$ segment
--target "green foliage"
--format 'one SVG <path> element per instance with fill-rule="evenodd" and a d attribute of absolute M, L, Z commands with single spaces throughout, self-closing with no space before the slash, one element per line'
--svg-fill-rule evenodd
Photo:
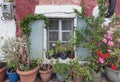
<path fill-rule="evenodd" d="M 61 74 L 62 75 L 67 74 L 69 69 L 67 64 L 61 63 L 59 61 L 58 59 L 54 65 L 54 69 L 57 74 Z"/>
<path fill-rule="evenodd" d="M 66 53 L 67 51 L 67 46 L 61 42 L 59 41 L 56 42 L 55 51 L 56 53 L 63 52 L 61 53 Z"/>
<path fill-rule="evenodd" d="M 31 24 L 32 23 L 37 20 L 44 20 L 46 25 L 49 25 L 49 21 L 47 17 L 46 17 L 41 14 L 36 14 L 32 15 L 31 14 L 27 15 L 20 23 L 20 26 L 22 30 L 23 34 L 25 34 L 28 38 L 30 36 L 31 30 L 30 26 Z"/>
<path fill-rule="evenodd" d="M 74 10 L 76 14 L 77 12 L 78 16 L 79 16 L 86 22 L 87 26 L 81 29 L 78 29 L 74 32 L 76 33 L 75 36 L 76 34 L 75 43 L 76 47 L 82 46 L 85 47 L 89 48 L 91 53 L 93 54 L 97 52 L 99 50 L 103 50 L 103 52 L 106 52 L 106 50 L 104 50 L 105 45 L 104 47 L 104 45 L 100 45 L 104 36 L 107 31 L 107 30 L 108 29 L 103 26 L 102 25 L 105 20 L 104 20 L 106 15 L 107 9 L 106 0 L 98 0 L 99 12 L 98 16 L 96 18 L 92 16 L 88 17 L 86 17 L 79 11 L 75 9 Z"/>
<path fill-rule="evenodd" d="M 76 60 L 71 60 L 69 64 L 69 67 L 73 70 L 71 71 L 75 72 L 75 77 L 78 77 L 83 76 L 85 78 L 86 82 L 91 82 L 92 78 L 92 75 L 91 75 L 89 66 L 86 64 L 80 65 L 79 61 L 77 60 L 79 59 L 74 59 Z"/>
<path fill-rule="evenodd" d="M 47 56 L 52 57 L 54 53 L 54 50 L 52 49 L 48 50 L 45 52 L 46 57 Z"/>
<path fill-rule="evenodd" d="M 5 42 L 2 47 L 3 53 L 5 56 L 5 60 L 6 58 L 7 64 L 8 66 L 13 68 L 15 72 L 16 68 L 17 68 L 22 71 L 27 70 L 33 69 L 34 67 L 38 66 L 38 63 L 39 65 L 41 61 L 40 58 L 38 58 L 34 60 L 30 60 L 28 48 L 27 44 L 27 40 L 26 39 L 22 37 L 20 38 L 21 37 L 18 37 L 14 38 L 10 38 L 6 40 L 5 41 Z"/>

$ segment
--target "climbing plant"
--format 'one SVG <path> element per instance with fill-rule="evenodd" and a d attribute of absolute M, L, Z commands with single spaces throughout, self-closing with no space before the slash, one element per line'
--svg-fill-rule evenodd
<path fill-rule="evenodd" d="M 45 16 L 41 14 L 33 14 L 35 15 L 30 14 L 28 15 L 24 18 L 24 19 L 20 21 L 20 26 L 24 35 L 27 35 L 25 36 L 29 37 L 32 29 L 31 30 L 30 26 L 34 21 L 39 20 L 44 20 L 46 26 L 47 25 L 48 27 L 49 23 L 49 19 Z"/>

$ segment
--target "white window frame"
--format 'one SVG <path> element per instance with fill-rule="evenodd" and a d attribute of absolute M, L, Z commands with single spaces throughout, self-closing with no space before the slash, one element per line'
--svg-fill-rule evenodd
<path fill-rule="evenodd" d="M 62 34 L 63 32 L 70 32 L 71 33 L 74 32 L 74 19 L 73 18 L 64 18 L 64 19 L 63 18 L 59 18 L 59 19 L 51 19 L 51 20 L 57 20 L 58 21 L 58 30 L 49 30 L 49 27 L 48 27 L 47 32 L 48 34 L 47 34 L 47 42 L 48 44 L 47 44 L 47 49 L 49 48 L 49 42 L 56 42 L 56 41 L 49 41 L 49 36 L 48 36 L 49 35 L 49 32 L 55 31 L 54 32 L 57 31 L 58 32 L 58 40 L 64 43 L 67 43 L 68 41 L 64 41 L 62 40 Z M 70 20 L 71 21 L 71 30 L 62 30 L 62 21 L 64 21 L 64 20 Z M 50 31 L 48 32 L 48 31 Z"/>

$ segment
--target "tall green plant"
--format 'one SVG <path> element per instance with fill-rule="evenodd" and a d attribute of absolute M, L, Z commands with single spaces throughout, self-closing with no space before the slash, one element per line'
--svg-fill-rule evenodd
<path fill-rule="evenodd" d="M 86 27 L 81 29 L 77 29 L 75 33 L 76 33 L 75 43 L 77 47 L 82 46 L 87 47 L 91 49 L 92 54 L 96 53 L 98 50 L 103 50 L 103 52 L 105 52 L 107 51 L 102 49 L 106 46 L 102 45 L 101 44 L 102 40 L 104 36 L 107 31 L 107 30 L 108 29 L 103 26 L 102 25 L 105 20 L 104 20 L 107 13 L 106 14 L 107 10 L 107 5 L 105 4 L 106 2 L 106 0 L 98 0 L 99 12 L 98 16 L 95 18 L 94 16 L 86 17 L 85 18 L 85 14 L 82 12 L 82 13 L 79 11 L 75 9 L 74 8 L 75 14 L 76 12 L 78 16 L 82 17 L 84 21 L 85 21 L 87 26 Z M 82 7 L 82 11 L 85 11 L 83 9 Z"/>

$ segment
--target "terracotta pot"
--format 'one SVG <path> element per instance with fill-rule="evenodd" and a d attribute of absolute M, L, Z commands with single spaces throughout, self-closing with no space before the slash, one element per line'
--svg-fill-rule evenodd
<path fill-rule="evenodd" d="M 76 76 L 76 72 L 78 71 L 72 70 L 73 78 L 74 82 L 83 82 L 83 77 L 81 76 Z"/>
<path fill-rule="evenodd" d="M 40 76 L 42 80 L 42 82 L 48 82 L 50 79 L 53 69 L 53 67 L 49 70 L 45 71 L 39 70 Z"/>
<path fill-rule="evenodd" d="M 4 82 L 5 77 L 6 73 L 6 71 L 7 67 L 5 65 L 4 67 L 0 69 L 0 82 Z"/>
<path fill-rule="evenodd" d="M 21 71 L 17 69 L 17 73 L 19 74 L 21 82 L 35 82 L 37 73 L 39 69 L 39 66 L 31 70 L 27 71 Z"/>

